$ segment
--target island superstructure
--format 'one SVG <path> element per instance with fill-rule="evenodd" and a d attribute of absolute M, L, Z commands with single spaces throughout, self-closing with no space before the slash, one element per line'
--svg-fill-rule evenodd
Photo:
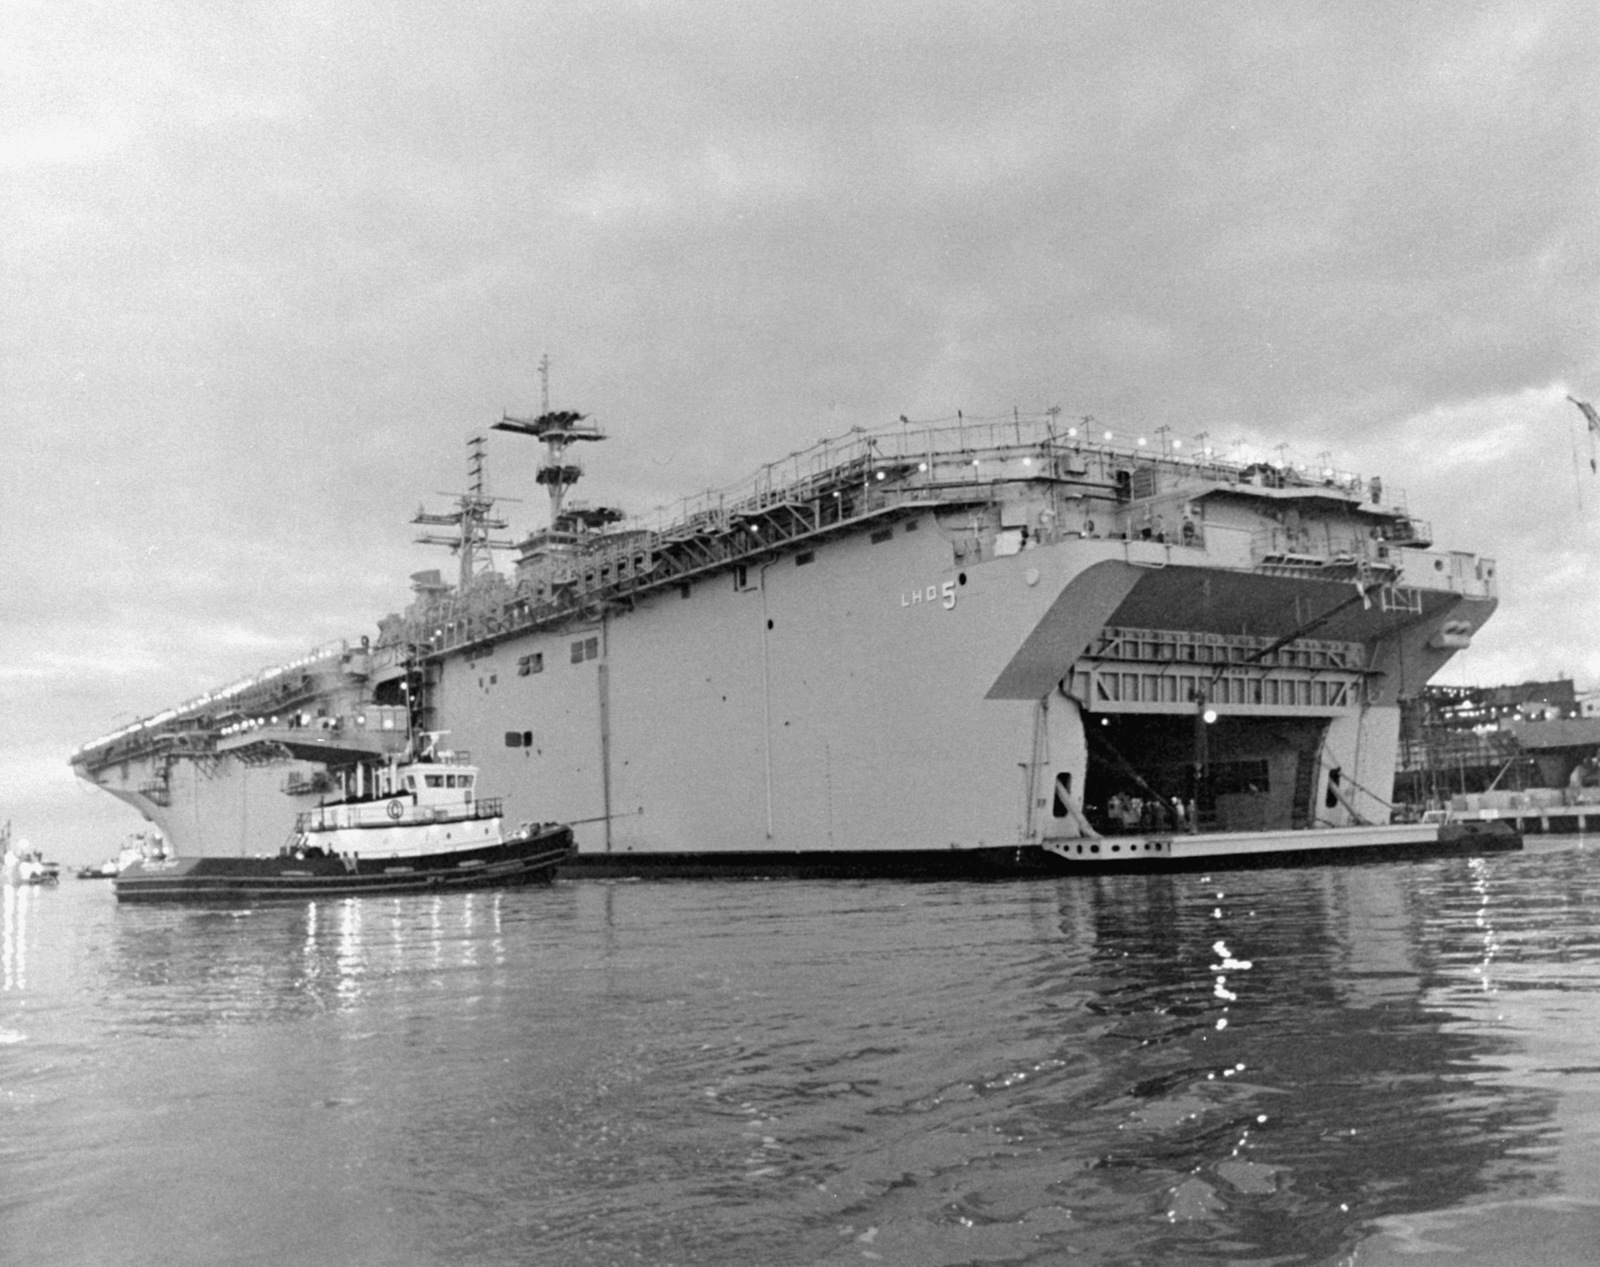
<path fill-rule="evenodd" d="M 651 521 L 572 501 L 578 450 L 606 438 L 591 420 L 546 406 L 536 417 L 503 417 L 495 428 L 543 444 L 538 480 L 550 496 L 549 522 L 518 542 L 509 575 L 488 566 L 504 525 L 482 486 L 482 440 L 472 442 L 473 486 L 447 514 L 418 513 L 418 523 L 448 528 L 460 573 L 417 572 L 410 607 L 379 622 L 376 635 L 319 650 L 111 733 L 72 754 L 77 773 L 140 810 L 182 855 L 275 853 L 342 771 L 402 754 L 412 733 L 446 732 L 502 793 L 508 818 L 575 823 L 579 854 L 568 872 L 883 871 L 908 874 L 1048 865 L 1050 843 L 1117 826 L 1110 810 L 1132 800 L 1161 806 L 1176 826 L 1220 831 L 1308 829 L 1388 822 L 1402 697 L 1416 692 L 1471 638 L 1497 604 L 1493 560 L 1433 545 L 1430 531 L 1381 480 L 1281 463 L 1228 461 L 1162 427 L 1138 439 L 1053 412 L 856 430 L 765 466 L 742 485 L 699 495 Z"/>

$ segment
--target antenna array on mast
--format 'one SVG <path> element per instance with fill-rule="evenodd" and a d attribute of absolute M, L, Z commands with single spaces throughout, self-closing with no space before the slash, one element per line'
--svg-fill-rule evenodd
<path fill-rule="evenodd" d="M 565 491 L 582 478 L 582 466 L 566 452 L 572 444 L 584 441 L 598 441 L 606 438 L 597 425 L 586 423 L 586 416 L 574 411 L 551 411 L 549 404 L 549 359 L 546 355 L 540 362 L 541 388 L 541 413 L 535 418 L 519 418 L 505 413 L 501 421 L 492 425 L 494 429 L 533 437 L 544 444 L 545 450 L 536 475 L 537 482 L 547 488 L 551 505 L 550 522 L 553 527 L 560 518 Z"/>
<path fill-rule="evenodd" d="M 480 573 L 492 570 L 491 549 L 510 549 L 514 543 L 507 539 L 496 538 L 491 534 L 509 527 L 507 520 L 494 516 L 493 507 L 498 499 L 487 494 L 484 461 L 487 438 L 482 432 L 468 438 L 470 491 L 459 494 L 440 494 L 456 498 L 456 509 L 449 512 L 429 512 L 420 506 L 412 521 L 414 524 L 456 528 L 454 535 L 424 533 L 416 538 L 417 543 L 445 546 L 458 554 L 460 561 L 460 586 L 465 589 Z"/>

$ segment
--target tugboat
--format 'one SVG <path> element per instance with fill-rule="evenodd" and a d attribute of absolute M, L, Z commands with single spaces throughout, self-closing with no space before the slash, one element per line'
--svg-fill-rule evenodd
<path fill-rule="evenodd" d="M 182 901 L 241 901 L 420 892 L 515 885 L 552 880 L 557 866 L 574 852 L 571 827 L 557 823 L 525 823 L 509 834 L 503 832 L 500 798 L 477 798 L 477 769 L 456 754 L 434 748 L 435 735 L 427 735 L 421 753 L 383 765 L 356 765 L 339 775 L 341 796 L 300 814 L 290 840 L 276 856 L 143 857 L 113 877 L 119 902 Z"/>
<path fill-rule="evenodd" d="M 99 864 L 91 864 L 77 869 L 76 876 L 80 879 L 111 879 L 135 862 L 148 858 L 157 859 L 166 856 L 166 844 L 157 833 L 138 832 L 129 836 L 115 857 L 110 858 Z"/>
<path fill-rule="evenodd" d="M 54 861 L 46 860 L 38 850 L 33 850 L 21 856 L 17 869 L 19 881 L 29 884 L 53 884 L 58 882 L 60 877 L 60 864 Z"/>

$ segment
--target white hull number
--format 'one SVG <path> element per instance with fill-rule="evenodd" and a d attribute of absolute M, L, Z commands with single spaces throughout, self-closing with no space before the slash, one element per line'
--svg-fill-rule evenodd
<path fill-rule="evenodd" d="M 925 604 L 939 604 L 946 610 L 954 609 L 956 602 L 956 582 L 947 580 L 940 585 L 929 585 L 924 588 L 914 589 L 908 593 L 901 592 L 901 606 L 906 607 Z"/>

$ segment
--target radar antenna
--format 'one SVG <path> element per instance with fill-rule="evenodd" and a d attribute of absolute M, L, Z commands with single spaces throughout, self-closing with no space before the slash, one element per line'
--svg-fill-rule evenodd
<path fill-rule="evenodd" d="M 582 466 L 566 452 L 572 444 L 582 441 L 598 441 L 606 438 L 596 424 L 586 424 L 586 416 L 573 411 L 552 411 L 549 402 L 549 358 L 547 354 L 540 361 L 541 391 L 541 413 L 535 418 L 519 418 L 505 413 L 501 421 L 493 424 L 494 429 L 530 436 L 541 441 L 546 448 L 536 475 L 537 482 L 547 487 L 550 503 L 550 526 L 556 527 L 561 516 L 563 499 L 567 490 L 582 478 Z"/>

